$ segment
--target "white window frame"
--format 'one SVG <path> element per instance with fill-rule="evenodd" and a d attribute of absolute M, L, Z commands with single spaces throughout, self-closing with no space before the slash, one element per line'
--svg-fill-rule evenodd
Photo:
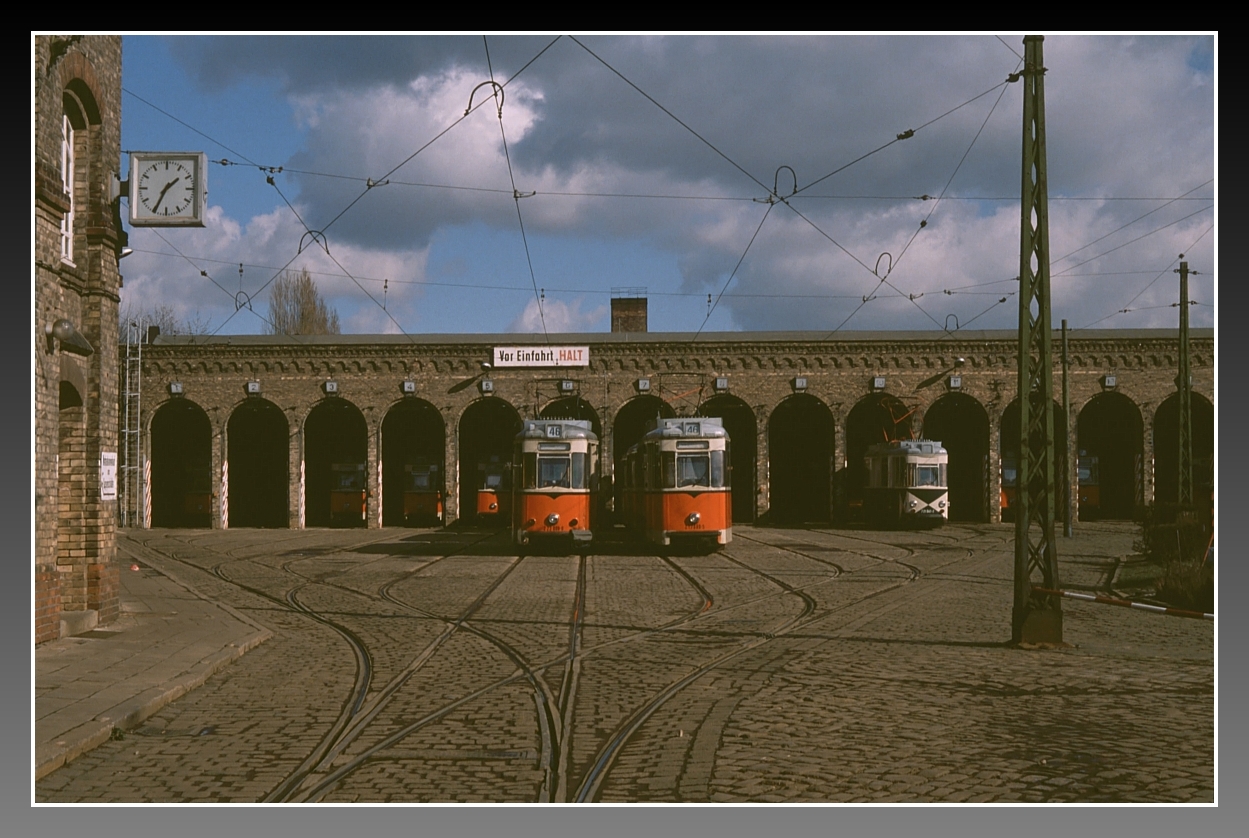
<path fill-rule="evenodd" d="M 70 265 L 74 265 L 74 227 L 75 223 L 74 194 L 75 166 L 74 129 L 68 114 L 63 114 L 62 121 L 61 156 L 61 179 L 63 189 L 69 198 L 69 206 L 61 220 L 60 231 L 61 259 Z"/>

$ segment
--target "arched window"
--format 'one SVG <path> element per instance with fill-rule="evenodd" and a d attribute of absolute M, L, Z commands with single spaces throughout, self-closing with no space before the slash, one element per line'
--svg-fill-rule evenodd
<path fill-rule="evenodd" d="M 74 189 L 75 166 L 74 129 L 69 113 L 64 113 L 62 120 L 61 153 L 61 184 L 64 191 L 69 197 L 69 207 L 62 218 L 60 226 L 61 259 L 73 265 L 74 214 L 75 210 Z"/>
<path fill-rule="evenodd" d="M 63 94 L 63 109 L 61 125 L 61 150 L 60 165 L 61 185 L 69 200 L 69 206 L 61 220 L 60 231 L 61 258 L 65 263 L 75 264 L 76 217 L 80 209 L 85 206 L 88 173 L 89 139 L 88 110 L 78 92 L 72 89 L 66 89 Z"/>

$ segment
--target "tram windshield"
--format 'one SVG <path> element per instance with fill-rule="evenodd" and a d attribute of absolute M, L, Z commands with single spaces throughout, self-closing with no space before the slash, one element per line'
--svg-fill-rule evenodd
<path fill-rule="evenodd" d="M 525 488 L 532 489 L 560 488 L 571 489 L 587 489 L 587 454 L 583 452 L 572 453 L 556 455 L 525 453 L 524 457 L 523 474 Z"/>
<path fill-rule="evenodd" d="M 944 485 L 941 479 L 941 471 L 944 469 L 938 465 L 913 465 L 912 481 L 911 485 L 915 487 L 935 486 L 940 486 Z"/>
<path fill-rule="evenodd" d="M 718 450 L 705 453 L 693 454 L 678 454 L 671 452 L 663 452 L 664 484 L 665 488 L 684 488 L 688 487 L 719 488 L 726 486 L 726 477 L 724 452 Z"/>

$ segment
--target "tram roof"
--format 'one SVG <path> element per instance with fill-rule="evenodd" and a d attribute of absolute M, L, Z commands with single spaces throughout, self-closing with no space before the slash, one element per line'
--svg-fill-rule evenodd
<path fill-rule="evenodd" d="M 282 335 L 216 335 L 210 336 L 158 335 L 153 343 L 157 346 L 260 346 L 293 345 L 344 346 L 380 345 L 524 345 L 571 344 L 601 345 L 683 343 L 713 344 L 736 343 L 816 343 L 843 344 L 861 342 L 922 342 L 946 339 L 946 333 L 934 329 L 906 331 L 841 331 L 834 334 L 824 331 L 638 332 L 553 333 L 547 335 L 502 333 L 453 334 L 447 333 L 405 334 L 359 334 L 292 336 Z M 1096 329 L 1068 330 L 1068 340 L 1112 340 L 1119 341 L 1178 340 L 1178 329 L 1157 328 L 1153 329 Z M 961 330 L 950 335 L 958 343 L 1017 341 L 1017 330 Z M 1190 338 L 1209 339 L 1215 337 L 1213 328 L 1192 328 Z M 1060 330 L 1053 330 L 1055 341 L 1060 337 Z"/>

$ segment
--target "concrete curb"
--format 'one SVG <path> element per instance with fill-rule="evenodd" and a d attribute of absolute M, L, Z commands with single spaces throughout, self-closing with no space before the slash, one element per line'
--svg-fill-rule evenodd
<path fill-rule="evenodd" d="M 113 731 L 133 728 L 173 701 L 205 683 L 207 679 L 244 654 L 273 636 L 271 631 L 263 629 L 250 637 L 231 645 L 208 657 L 190 671 L 160 687 L 152 688 L 137 696 L 118 705 L 95 719 L 68 732 L 53 743 L 36 745 L 35 779 L 39 780 L 76 758 L 108 741 L 113 735 Z"/>
<path fill-rule="evenodd" d="M 36 743 L 34 777 L 36 781 L 111 739 L 115 731 L 124 731 L 135 727 L 167 705 L 203 684 L 214 674 L 273 636 L 273 632 L 253 619 L 229 606 L 206 597 L 179 575 L 169 571 L 159 557 L 142 546 L 119 543 L 119 553 L 146 564 L 171 581 L 196 597 L 226 612 L 241 622 L 256 629 L 254 633 L 221 649 L 194 663 L 182 674 L 161 685 L 149 689 L 110 708 L 89 722 L 80 725 L 49 743 Z"/>
<path fill-rule="evenodd" d="M 261 632 L 270 632 L 267 627 L 229 605 L 215 600 L 200 593 L 192 583 L 188 581 L 180 574 L 168 567 L 163 560 L 164 557 L 144 545 L 128 542 L 124 543 L 119 539 L 117 544 L 119 553 L 124 553 L 132 559 L 144 563 L 199 598 L 211 603 L 240 621 L 252 626 Z"/>

